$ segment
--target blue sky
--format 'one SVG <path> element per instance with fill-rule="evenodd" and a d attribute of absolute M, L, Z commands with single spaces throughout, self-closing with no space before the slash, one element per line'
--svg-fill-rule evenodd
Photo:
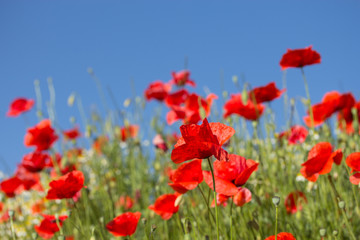
<path fill-rule="evenodd" d="M 0 139 L 1 170 L 13 170 L 24 154 L 32 150 L 23 146 L 23 138 L 27 127 L 36 124 L 35 110 L 28 113 L 26 122 L 23 118 L 5 118 L 9 103 L 18 96 L 36 98 L 32 82 L 39 78 L 44 100 L 48 100 L 47 78 L 52 76 L 56 92 L 56 109 L 59 123 L 65 129 L 70 127 L 69 118 L 78 115 L 78 109 L 67 107 L 67 98 L 72 92 L 76 92 L 81 96 L 86 112 L 90 111 L 91 105 L 101 105 L 95 84 L 87 72 L 87 67 L 92 67 L 105 89 L 110 87 L 117 102 L 121 105 L 126 98 L 131 97 L 131 78 L 134 82 L 136 95 L 142 96 L 144 90 L 150 82 L 159 79 L 165 81 L 169 80 L 171 71 L 183 70 L 185 57 L 188 57 L 188 66 L 194 79 L 198 85 L 195 91 L 204 95 L 203 86 L 207 86 L 214 93 L 221 95 L 220 75 L 223 75 L 225 89 L 232 93 L 236 92 L 230 77 L 234 75 L 243 75 L 252 86 L 260 86 L 274 80 L 280 88 L 282 84 L 282 72 L 279 66 L 279 61 L 288 48 L 302 48 L 310 45 L 322 55 L 322 64 L 310 66 L 305 69 L 313 102 L 318 102 L 324 93 L 331 90 L 350 91 L 359 99 L 360 91 L 359 71 L 360 39 L 360 5 L 359 1 L 191 1 L 80 1 L 0 1 L 0 80 L 2 84 L 0 91 L 0 127 L 2 135 Z M 287 73 L 287 92 L 290 97 L 305 96 L 303 81 L 299 69 L 289 69 Z M 281 117 L 283 102 L 281 98 L 272 105 Z M 150 103 L 145 108 L 150 111 L 156 107 L 157 103 Z"/>

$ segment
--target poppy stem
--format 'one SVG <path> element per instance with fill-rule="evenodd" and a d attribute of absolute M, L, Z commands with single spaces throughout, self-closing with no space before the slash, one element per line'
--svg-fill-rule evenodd
<path fill-rule="evenodd" d="M 233 238 L 233 233 L 232 235 L 233 229 L 233 221 L 232 214 L 233 202 L 233 198 L 235 197 L 232 197 L 231 205 L 230 210 L 230 240 L 234 239 Z"/>
<path fill-rule="evenodd" d="M 16 237 L 14 228 L 13 219 L 14 213 L 11 209 L 8 213 L 10 217 L 10 224 L 12 236 L 13 240 L 16 240 Z"/>
<path fill-rule="evenodd" d="M 215 222 L 215 217 L 211 211 L 209 204 L 209 200 L 208 202 L 200 186 L 199 184 L 198 187 L 205 202 L 208 210 L 209 216 L 210 219 L 210 213 L 214 222 Z M 212 226 L 212 223 L 209 218 L 210 225 L 211 224 Z"/>
<path fill-rule="evenodd" d="M 301 69 L 302 76 L 304 81 L 305 89 L 306 92 L 309 111 L 311 123 L 311 127 L 313 130 L 314 126 L 314 119 L 312 107 L 311 101 L 310 94 L 307 81 L 303 67 L 299 68 Z"/>
<path fill-rule="evenodd" d="M 216 193 L 215 178 L 213 169 L 211 163 L 210 158 L 207 158 L 209 166 L 211 171 L 213 182 L 213 187 L 215 206 L 216 218 L 217 234 L 217 240 L 219 240 L 219 228 L 218 211 L 217 200 Z"/>
<path fill-rule="evenodd" d="M 59 217 L 56 213 L 55 215 L 56 225 L 58 226 L 59 230 L 60 236 L 64 236 L 63 230 L 59 220 Z"/>
<path fill-rule="evenodd" d="M 275 230 L 275 240 L 277 240 L 278 225 L 278 206 L 276 206 L 276 217 L 275 221 L 276 219 Z"/>

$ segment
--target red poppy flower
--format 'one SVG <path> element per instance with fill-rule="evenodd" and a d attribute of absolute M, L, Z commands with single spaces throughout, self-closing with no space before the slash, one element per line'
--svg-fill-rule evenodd
<path fill-rule="evenodd" d="M 56 221 L 56 220 L 55 216 L 48 215 L 42 214 L 42 215 L 44 218 L 39 225 L 34 226 L 35 230 L 39 235 L 41 237 L 45 239 L 51 239 L 54 235 L 54 234 L 60 230 Z M 59 224 L 62 228 L 63 223 L 68 217 L 68 216 L 63 215 L 65 216 L 59 216 L 58 219 Z"/>
<path fill-rule="evenodd" d="M 58 199 L 71 198 L 75 196 L 84 186 L 84 176 L 82 172 L 80 171 L 72 171 L 61 177 L 57 180 L 54 180 L 49 183 L 50 189 L 46 197 L 48 199 Z"/>
<path fill-rule="evenodd" d="M 117 202 L 116 201 L 116 206 L 118 207 L 122 207 L 127 210 L 131 209 L 132 208 L 134 204 L 134 200 L 129 196 L 125 195 L 127 196 L 121 196 Z"/>
<path fill-rule="evenodd" d="M 227 206 L 227 202 L 230 197 L 230 196 L 225 195 L 221 194 L 217 194 L 217 205 L 219 206 L 221 205 L 225 207 Z M 215 206 L 215 200 L 213 200 L 211 204 L 211 207 L 214 208 Z"/>
<path fill-rule="evenodd" d="M 197 159 L 199 160 L 194 160 L 190 162 L 185 163 L 180 166 L 176 170 L 172 172 L 169 178 L 174 183 L 169 183 L 169 187 L 170 186 L 177 192 L 181 194 L 185 194 L 188 190 L 192 190 L 196 188 L 203 180 L 202 168 L 201 167 L 202 159 Z"/>
<path fill-rule="evenodd" d="M 302 49 L 293 49 L 295 50 L 288 49 L 286 53 L 283 56 L 280 62 L 280 67 L 281 65 L 282 70 L 293 67 L 299 67 L 297 68 L 303 67 L 308 65 L 317 64 L 321 62 L 321 58 L 319 53 L 313 50 L 312 51 L 312 46 Z"/>
<path fill-rule="evenodd" d="M 37 201 L 31 206 L 31 213 L 34 214 L 38 214 L 42 212 L 46 209 L 45 206 L 44 200 L 42 199 L 41 199 Z"/>
<path fill-rule="evenodd" d="M 302 164 L 303 168 L 302 167 L 300 171 L 302 175 L 310 181 L 315 182 L 320 174 L 321 175 L 329 173 L 331 170 L 334 161 L 338 166 L 341 162 L 343 154 L 340 148 L 333 152 L 331 144 L 327 142 L 320 142 L 313 147 L 310 151 L 308 155 L 308 160 Z"/>
<path fill-rule="evenodd" d="M 280 133 L 279 138 L 286 138 L 288 141 L 289 145 L 300 144 L 304 142 L 305 141 L 308 134 L 308 132 L 306 128 L 302 126 L 298 125 L 295 125 L 291 127 L 290 130 Z"/>
<path fill-rule="evenodd" d="M 17 177 L 22 181 L 22 185 L 21 186 L 17 191 L 27 190 L 34 190 L 42 192 L 43 190 L 43 188 L 40 181 L 40 175 L 37 173 L 29 172 L 23 165 L 19 165 L 16 170 L 15 175 Z"/>
<path fill-rule="evenodd" d="M 80 128 L 76 127 L 75 128 L 67 130 L 68 131 L 63 131 L 63 133 L 66 139 L 69 140 L 73 140 L 81 136 L 81 132 L 80 134 L 79 129 Z"/>
<path fill-rule="evenodd" d="M 194 93 L 187 96 L 184 105 L 178 106 L 176 105 L 172 105 L 171 108 L 166 117 L 167 123 L 170 125 L 177 121 L 182 119 L 185 124 L 197 124 L 202 118 L 200 111 L 203 110 L 206 117 L 209 116 L 213 100 L 219 98 L 214 94 L 209 94 L 205 99 Z"/>
<path fill-rule="evenodd" d="M 233 197 L 233 201 L 235 204 L 236 205 L 240 207 L 251 201 L 252 197 L 251 191 L 246 188 L 241 188 L 241 186 L 238 190 L 237 195 L 236 193 Z"/>
<path fill-rule="evenodd" d="M 304 193 L 300 191 L 295 191 L 290 193 L 288 193 L 290 194 L 286 197 L 284 202 L 286 210 L 288 214 L 293 214 L 297 212 L 298 211 L 302 210 L 302 205 L 303 203 L 307 203 L 307 199 Z"/>
<path fill-rule="evenodd" d="M 46 153 L 35 151 L 35 152 L 27 154 L 23 157 L 21 165 L 27 170 L 31 172 L 38 172 L 42 170 L 46 167 L 50 160 L 50 156 Z"/>
<path fill-rule="evenodd" d="M 136 230 L 141 214 L 140 212 L 136 212 L 134 213 L 130 212 L 126 212 L 118 216 L 111 221 L 106 225 L 107 230 L 115 236 L 117 237 L 124 236 L 130 236 L 134 234 Z"/>
<path fill-rule="evenodd" d="M 238 188 L 231 182 L 215 176 L 215 187 L 216 193 L 228 196 L 233 196 L 238 193 Z M 213 179 L 210 171 L 203 171 L 204 180 L 211 189 L 214 190 L 213 185 Z"/>
<path fill-rule="evenodd" d="M 290 233 L 284 232 L 282 232 L 277 235 L 277 240 L 296 240 L 296 238 Z M 266 240 L 275 240 L 275 235 L 271 236 L 265 239 Z"/>
<path fill-rule="evenodd" d="M 237 155 L 233 154 L 229 154 L 229 162 L 219 161 L 214 161 L 214 174 L 215 176 L 230 182 L 234 183 L 237 187 L 242 186 L 246 183 L 252 173 L 258 169 L 258 163 L 250 159 L 246 160 L 244 157 Z"/>
<path fill-rule="evenodd" d="M 162 217 L 162 219 L 167 220 L 171 218 L 173 214 L 178 212 L 179 206 L 175 206 L 175 202 L 176 200 L 180 195 L 176 193 L 174 194 L 165 194 L 158 197 L 155 202 L 154 205 L 150 205 L 149 208 L 149 209 L 154 211 L 154 212 Z"/>
<path fill-rule="evenodd" d="M 346 163 L 351 169 L 351 173 L 355 172 L 356 173 L 351 176 L 350 177 L 350 182 L 353 184 L 358 185 L 360 182 L 360 152 L 353 152 L 355 153 L 351 153 L 346 159 Z"/>
<path fill-rule="evenodd" d="M 263 114 L 265 107 L 261 104 L 255 104 L 249 99 L 247 100 L 247 104 L 245 105 L 244 106 L 241 94 L 233 94 L 229 100 L 225 103 L 224 108 L 224 118 L 226 118 L 231 115 L 233 114 L 237 114 L 243 117 L 248 120 L 257 120 Z"/>
<path fill-rule="evenodd" d="M 168 107 L 175 106 L 173 105 L 178 106 L 184 103 L 187 98 L 188 98 L 189 94 L 189 92 L 185 89 L 181 89 L 177 91 L 168 95 L 165 100 L 165 103 Z"/>
<path fill-rule="evenodd" d="M 129 126 L 122 127 L 121 130 L 121 140 L 124 141 L 125 141 L 130 138 L 135 138 L 137 135 L 139 130 L 139 126 L 135 125 L 127 125 Z"/>
<path fill-rule="evenodd" d="M 17 177 L 15 176 L 8 179 L 4 180 L 0 183 L 0 189 L 5 193 L 7 197 L 14 197 L 16 194 L 16 190 L 22 185 L 22 181 Z"/>
<path fill-rule="evenodd" d="M 17 98 L 10 104 L 10 108 L 8 112 L 7 111 L 7 116 L 11 117 L 15 117 L 20 115 L 22 113 L 28 111 L 32 108 L 34 104 L 34 100 L 30 99 L 22 98 Z"/>
<path fill-rule="evenodd" d="M 358 172 L 354 174 L 349 177 L 350 182 L 355 185 L 359 185 L 360 183 L 360 172 Z"/>
<path fill-rule="evenodd" d="M 346 163 L 351 169 L 351 173 L 356 172 L 360 172 L 360 152 L 353 152 L 355 153 L 351 153 L 348 157 L 347 155 L 346 162 Z"/>
<path fill-rule="evenodd" d="M 49 149 L 52 145 L 58 138 L 58 137 L 55 133 L 54 129 L 51 127 L 51 123 L 50 120 L 46 119 L 44 120 L 43 120 L 34 127 L 28 129 L 24 139 L 24 142 L 25 146 L 36 146 L 36 151 L 40 151 Z"/>
<path fill-rule="evenodd" d="M 168 148 L 164 140 L 160 134 L 157 134 L 154 138 L 152 142 L 153 142 L 154 146 L 158 149 L 160 149 L 164 152 L 165 152 L 169 149 Z"/>
<path fill-rule="evenodd" d="M 326 120 L 332 116 L 335 112 L 339 112 L 339 117 L 345 119 L 347 124 L 350 124 L 352 121 L 352 116 L 351 109 L 355 104 L 355 99 L 351 93 L 347 93 L 341 94 L 336 91 L 332 91 L 325 94 L 322 100 L 322 102 L 314 105 L 312 107 L 314 122 L 315 127 L 320 125 Z M 310 127 L 311 125 L 311 121 L 310 116 L 306 116 L 304 119 L 305 124 Z"/>
<path fill-rule="evenodd" d="M 109 142 L 109 138 L 106 136 L 100 136 L 96 138 L 93 143 L 93 149 L 97 152 L 95 153 L 101 154 L 104 146 Z"/>
<path fill-rule="evenodd" d="M 189 78 L 190 76 L 190 71 L 186 70 L 181 70 L 183 71 L 176 72 L 172 72 L 172 75 L 173 79 L 171 79 L 169 83 L 174 84 L 178 86 L 183 86 L 187 84 L 194 87 L 196 86 L 195 82 Z"/>
<path fill-rule="evenodd" d="M 281 90 L 280 90 L 276 87 L 275 82 L 271 82 L 265 86 L 255 88 L 249 92 L 249 97 L 251 101 L 254 101 L 254 98 L 257 104 L 264 102 L 268 102 L 278 98 L 282 95 L 282 93 L 286 91 L 285 89 Z"/>
<path fill-rule="evenodd" d="M 144 94 L 147 101 L 152 100 L 150 99 L 155 99 L 159 101 L 163 101 L 171 90 L 171 84 L 164 83 L 161 81 L 155 81 L 151 83 L 147 89 L 146 89 Z"/>
<path fill-rule="evenodd" d="M 236 132 L 233 128 L 225 125 L 221 123 L 209 123 L 205 117 L 201 126 L 194 124 L 186 125 L 182 125 L 180 129 L 182 136 L 175 145 L 171 155 L 171 158 L 174 163 L 179 163 L 196 158 L 202 159 L 207 158 L 213 155 L 219 160 L 224 160 L 225 162 L 228 158 L 228 153 L 220 147 Z"/>

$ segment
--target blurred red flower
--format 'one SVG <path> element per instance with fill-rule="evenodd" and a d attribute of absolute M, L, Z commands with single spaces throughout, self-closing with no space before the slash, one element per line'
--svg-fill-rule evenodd
<path fill-rule="evenodd" d="M 56 221 L 56 220 L 55 216 L 48 215 L 42 214 L 42 215 L 44 218 L 39 225 L 34 226 L 35 230 L 39 235 L 41 237 L 45 239 L 51 239 L 54 235 L 54 234 L 60 230 Z M 58 220 L 60 227 L 62 227 L 63 223 L 68 217 L 68 216 L 63 215 L 65 216 L 60 216 L 59 215 Z"/>
<path fill-rule="evenodd" d="M 307 199 L 304 193 L 300 191 L 295 191 L 290 193 L 288 193 L 290 194 L 286 197 L 284 202 L 286 210 L 288 214 L 293 214 L 297 212 L 298 211 L 302 210 L 302 205 L 303 203 L 307 203 Z"/>
<path fill-rule="evenodd" d="M 226 118 L 231 115 L 233 114 L 237 114 L 243 117 L 248 120 L 257 120 L 262 115 L 265 108 L 264 105 L 260 104 L 255 104 L 250 100 L 252 99 L 247 99 L 247 103 L 248 104 L 244 105 L 243 100 L 241 94 L 233 94 L 229 100 L 225 103 L 224 108 L 224 118 Z"/>
<path fill-rule="evenodd" d="M 104 146 L 105 145 L 109 142 L 109 138 L 106 136 L 101 136 L 97 137 L 94 141 L 92 146 L 95 151 L 97 154 L 101 154 Z"/>
<path fill-rule="evenodd" d="M 132 208 L 134 204 L 134 200 L 129 196 L 125 195 L 127 196 L 121 196 L 117 202 L 116 201 L 116 206 L 118 207 L 122 207 L 126 210 L 128 210 Z"/>
<path fill-rule="evenodd" d="M 196 85 L 194 81 L 190 79 L 190 71 L 186 70 L 181 70 L 183 71 L 176 72 L 172 72 L 172 78 L 169 83 L 174 84 L 178 86 L 183 86 L 187 84 L 191 86 L 195 87 Z"/>
<path fill-rule="evenodd" d="M 48 164 L 51 160 L 50 161 L 50 156 L 46 153 L 35 151 L 35 152 L 24 155 L 24 156 L 21 163 L 23 167 L 27 170 L 31 172 L 38 172 L 44 169 Z"/>
<path fill-rule="evenodd" d="M 18 165 L 15 175 L 17 177 L 22 181 L 22 185 L 21 186 L 17 191 L 27 190 L 27 191 L 31 189 L 34 190 L 42 192 L 43 190 L 43 188 L 40 181 L 40 175 L 37 173 L 29 172 L 22 164 Z"/>
<path fill-rule="evenodd" d="M 339 112 L 339 119 L 345 119 L 347 125 L 352 123 L 353 117 L 352 118 L 351 108 L 355 106 L 355 99 L 351 93 L 347 93 L 341 94 L 336 91 L 326 92 L 321 102 L 312 106 L 313 115 L 314 121 L 314 125 L 315 127 L 320 125 L 326 120 L 332 116 L 335 112 Z M 311 121 L 310 116 L 305 116 L 304 121 L 307 126 L 311 127 Z"/>
<path fill-rule="evenodd" d="M 25 146 L 36 146 L 36 151 L 40 151 L 49 149 L 52 145 L 58 138 L 59 137 L 55 134 L 55 130 L 51 127 L 51 123 L 50 120 L 46 119 L 44 120 L 43 120 L 34 127 L 28 129 L 26 134 L 24 138 L 24 142 Z"/>
<path fill-rule="evenodd" d="M 219 160 L 227 161 L 228 157 L 228 153 L 221 147 L 235 132 L 233 128 L 225 125 L 221 123 L 209 123 L 205 117 L 201 126 L 195 124 L 183 125 L 180 128 L 182 136 L 175 145 L 171 155 L 171 158 L 174 163 L 179 163 L 196 158 L 202 159 L 207 158 L 213 155 Z"/>
<path fill-rule="evenodd" d="M 50 189 L 46 197 L 48 199 L 56 199 L 73 198 L 84 186 L 84 176 L 82 172 L 80 171 L 72 171 L 61 177 L 57 180 L 54 180 L 49 183 Z"/>
<path fill-rule="evenodd" d="M 210 112 L 213 100 L 219 98 L 214 94 L 209 94 L 205 99 L 198 95 L 194 93 L 188 95 L 182 106 L 174 105 L 170 106 L 171 108 L 166 117 L 167 123 L 170 125 L 179 120 L 183 120 L 183 124 L 197 124 L 202 118 L 200 111 L 203 111 L 203 113 L 206 117 L 210 115 Z"/>
<path fill-rule="evenodd" d="M 237 195 L 236 193 L 233 197 L 233 201 L 235 204 L 236 205 L 240 207 L 251 201 L 252 197 L 251 191 L 246 188 L 239 187 L 238 190 Z"/>
<path fill-rule="evenodd" d="M 302 49 L 293 49 L 295 50 L 288 49 L 286 53 L 282 56 L 280 63 L 282 70 L 293 67 L 297 67 L 300 68 L 309 65 L 321 63 L 321 57 L 319 53 L 313 50 L 312 51 L 312 46 Z"/>
<path fill-rule="evenodd" d="M 127 126 L 121 127 L 120 131 L 121 133 L 121 140 L 124 141 L 125 141 L 130 138 L 135 138 L 138 134 L 139 130 L 139 126 L 137 125 L 129 125 Z"/>
<path fill-rule="evenodd" d="M 284 232 L 280 232 L 282 233 L 277 234 L 277 240 L 296 240 L 296 238 L 290 233 Z M 275 235 L 271 236 L 265 239 L 266 240 L 275 240 Z"/>
<path fill-rule="evenodd" d="M 217 205 L 219 206 L 221 205 L 225 207 L 227 206 L 227 202 L 230 197 L 230 196 L 225 195 L 221 194 L 217 194 Z M 212 209 L 214 206 L 215 208 L 215 200 L 213 200 L 211 204 Z"/>
<path fill-rule="evenodd" d="M 169 149 L 168 148 L 163 138 L 160 134 L 157 134 L 153 139 L 152 144 L 153 142 L 153 144 L 157 149 L 161 149 L 164 153 L 165 152 Z"/>
<path fill-rule="evenodd" d="M 286 91 L 286 89 L 280 90 L 276 87 L 275 82 L 271 82 L 265 86 L 255 88 L 248 93 L 249 95 L 250 100 L 256 102 L 258 104 L 264 102 L 268 102 L 278 98 Z"/>
<path fill-rule="evenodd" d="M 351 176 L 350 177 L 350 182 L 353 184 L 358 185 L 360 182 L 360 152 L 354 152 L 347 156 L 346 160 L 346 164 L 351 168 L 351 173 L 355 172 L 356 173 Z"/>
<path fill-rule="evenodd" d="M 203 177 L 201 165 L 202 161 L 201 159 L 197 159 L 190 162 L 185 163 L 180 166 L 174 171 L 172 171 L 169 177 L 171 182 L 173 183 L 168 183 L 175 191 L 181 194 L 185 194 L 188 190 L 192 190 L 194 189 L 203 181 Z"/>
<path fill-rule="evenodd" d="M 308 132 L 306 128 L 302 126 L 298 125 L 294 125 L 288 130 L 280 133 L 279 136 L 280 139 L 283 138 L 287 139 L 289 145 L 299 144 L 303 143 L 308 135 Z"/>
<path fill-rule="evenodd" d="M 7 197 L 14 197 L 16 193 L 16 190 L 22 185 L 22 181 L 17 177 L 15 176 L 13 177 L 12 177 L 2 181 L 0 184 L 0 189 L 5 193 Z"/>
<path fill-rule="evenodd" d="M 112 234 L 117 237 L 124 236 L 130 236 L 134 234 L 136 230 L 141 214 L 140 212 L 136 212 L 134 213 L 130 212 L 126 212 L 114 218 L 113 220 L 106 224 L 106 227 L 108 231 Z"/>
<path fill-rule="evenodd" d="M 64 131 L 63 132 L 64 135 L 67 140 L 73 140 L 81 136 L 81 134 L 78 127 L 74 127 L 74 128 Z"/>
<path fill-rule="evenodd" d="M 14 117 L 18 116 L 22 113 L 28 111 L 32 108 L 34 104 L 34 100 L 30 99 L 22 98 L 16 98 L 10 105 L 10 107 L 7 113 L 7 116 L 10 117 Z"/>
<path fill-rule="evenodd" d="M 171 218 L 173 214 L 178 212 L 179 206 L 175 206 L 175 202 L 176 200 L 180 195 L 177 193 L 173 194 L 166 194 L 159 196 L 156 200 L 154 204 L 149 206 L 149 209 L 154 211 L 154 212 L 162 217 L 162 219 L 167 220 Z"/>
<path fill-rule="evenodd" d="M 165 104 L 169 107 L 174 106 L 178 106 L 185 102 L 185 101 L 188 97 L 190 95 L 188 91 L 185 89 L 181 89 L 177 91 L 168 95 L 165 100 Z"/>
<path fill-rule="evenodd" d="M 303 163 L 300 171 L 303 176 L 310 181 L 316 182 L 318 176 L 329 173 L 331 170 L 334 161 L 338 166 L 341 163 L 343 155 L 341 148 L 333 152 L 331 144 L 327 142 L 320 142 L 313 147 L 310 151 L 308 155 L 307 161 Z"/>
<path fill-rule="evenodd" d="M 164 83 L 161 81 L 154 81 L 149 85 L 144 94 L 147 101 L 152 100 L 150 99 L 155 99 L 159 101 L 163 101 L 171 90 L 171 84 L 165 83 Z"/>
<path fill-rule="evenodd" d="M 45 207 L 45 203 L 43 199 L 40 199 L 36 201 L 31 207 L 31 213 L 34 214 L 38 214 L 42 212 L 46 209 Z"/>

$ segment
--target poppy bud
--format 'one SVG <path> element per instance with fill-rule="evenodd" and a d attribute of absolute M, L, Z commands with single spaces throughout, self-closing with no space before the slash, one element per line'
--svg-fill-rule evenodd
<path fill-rule="evenodd" d="M 322 228 L 322 230 L 321 228 L 319 232 L 321 237 L 325 237 L 326 235 L 326 229 Z"/>
<path fill-rule="evenodd" d="M 280 197 L 276 196 L 275 195 L 272 199 L 273 204 L 277 207 L 279 206 L 280 202 Z"/>

